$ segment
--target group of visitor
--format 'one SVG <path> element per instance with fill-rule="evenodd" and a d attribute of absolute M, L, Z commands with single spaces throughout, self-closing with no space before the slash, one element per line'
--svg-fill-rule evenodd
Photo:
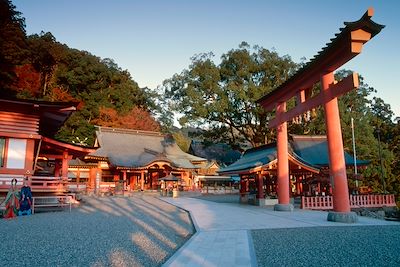
<path fill-rule="evenodd" d="M 4 218 L 13 218 L 17 216 L 28 215 L 32 213 L 31 209 L 32 201 L 32 194 L 31 189 L 28 185 L 28 181 L 26 177 L 24 180 L 23 185 L 19 191 L 17 185 L 17 179 L 13 178 L 11 182 L 11 186 L 4 202 L 5 204 L 5 211 Z"/>

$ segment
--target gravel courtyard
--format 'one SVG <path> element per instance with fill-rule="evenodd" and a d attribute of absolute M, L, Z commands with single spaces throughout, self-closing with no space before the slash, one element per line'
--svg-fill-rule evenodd
<path fill-rule="evenodd" d="M 32 216 L 25 216 L 10 220 L 0 219 L 0 231 L 1 243 L 0 266 L 160 266 L 182 245 L 190 238 L 194 231 L 189 217 L 187 213 L 154 197 L 139 194 L 133 197 L 86 198 L 85 203 L 71 212 L 54 212 L 38 213 Z"/>
<path fill-rule="evenodd" d="M 351 227 L 319 227 L 282 229 L 252 230 L 252 235 L 255 251 L 257 257 L 258 267 L 267 266 L 400 266 L 400 223 L 399 226 L 373 226 Z"/>

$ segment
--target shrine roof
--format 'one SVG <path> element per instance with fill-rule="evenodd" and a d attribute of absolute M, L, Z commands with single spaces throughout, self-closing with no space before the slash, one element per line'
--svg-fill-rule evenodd
<path fill-rule="evenodd" d="M 233 182 L 235 181 L 231 176 L 227 176 L 209 175 L 198 175 L 197 177 L 200 181 L 209 182 Z"/>
<path fill-rule="evenodd" d="M 291 135 L 291 140 L 290 144 L 294 152 L 307 162 L 310 164 L 321 167 L 329 167 L 329 157 L 327 140 L 327 136 L 315 136 L 295 135 Z M 354 157 L 348 153 L 344 151 L 345 162 L 346 166 L 354 166 Z M 369 164 L 369 161 L 365 160 L 361 160 L 357 159 L 357 166 L 364 166 Z"/>
<path fill-rule="evenodd" d="M 86 162 L 78 158 L 76 158 L 68 161 L 68 164 L 70 168 L 96 168 L 98 167 L 98 163 L 96 163 Z"/>
<path fill-rule="evenodd" d="M 261 167 L 270 163 L 275 160 L 276 160 L 277 156 L 276 151 L 276 144 L 271 144 L 265 145 L 255 148 L 250 149 L 245 151 L 241 158 L 232 164 L 219 170 L 218 173 L 233 173 L 245 171 L 249 171 L 255 168 Z"/>
<path fill-rule="evenodd" d="M 28 116 L 35 115 L 39 116 L 40 119 L 39 124 L 39 133 L 46 136 L 51 137 L 55 134 L 68 118 L 72 112 L 76 110 L 78 103 L 76 102 L 51 102 L 47 101 L 27 100 L 7 98 L 0 98 L 0 109 L 9 112 L 14 112 L 24 114 Z"/>
<path fill-rule="evenodd" d="M 48 154 L 62 154 L 64 150 L 69 152 L 67 153 L 76 157 L 81 157 L 87 155 L 87 154 L 95 152 L 95 148 L 85 147 L 63 142 L 61 141 L 46 137 L 42 137 L 42 142 L 40 150 L 43 155 L 43 153 Z"/>
<path fill-rule="evenodd" d="M 313 136 L 291 135 L 292 140 L 288 145 L 289 160 L 307 170 L 313 171 L 325 167 L 329 167 L 328 149 L 326 136 Z M 224 168 L 222 168 L 217 172 L 222 174 L 233 173 L 251 172 L 253 169 L 258 168 L 265 167 L 274 162 L 277 158 L 276 143 L 270 143 L 272 144 L 265 145 L 247 150 L 239 160 L 232 164 Z M 344 153 L 345 159 L 346 166 L 354 166 L 354 158 L 346 152 Z M 357 165 L 361 166 L 369 164 L 369 161 L 363 160 L 357 160 Z"/>
<path fill-rule="evenodd" d="M 197 169 L 196 163 L 207 161 L 206 159 L 183 152 L 171 137 L 158 132 L 143 131 L 127 129 L 122 129 L 102 127 L 97 127 L 96 135 L 99 147 L 95 152 L 90 154 L 89 157 L 97 157 L 108 158 L 109 162 L 114 166 L 122 168 L 142 168 L 159 161 L 168 163 L 177 168 L 193 169 Z"/>
<path fill-rule="evenodd" d="M 344 22 L 345 27 L 340 28 L 340 32 L 336 34 L 324 48 L 307 63 L 286 81 L 274 90 L 256 101 L 268 111 L 273 110 L 278 102 L 283 102 L 288 100 L 297 94 L 301 90 L 311 88 L 315 83 L 319 82 L 321 74 L 325 74 L 335 70 L 360 53 L 363 45 L 365 43 L 381 31 L 386 26 L 378 24 L 371 20 L 373 13 L 373 9 L 369 8 L 363 16 L 359 20 L 352 22 Z"/>

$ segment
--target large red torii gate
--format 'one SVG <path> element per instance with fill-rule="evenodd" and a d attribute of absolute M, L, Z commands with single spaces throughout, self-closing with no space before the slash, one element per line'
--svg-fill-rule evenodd
<path fill-rule="evenodd" d="M 331 183 L 333 190 L 333 202 L 334 210 L 328 214 L 328 221 L 357 222 L 357 215 L 350 211 L 349 195 L 341 129 L 337 97 L 353 89 L 357 89 L 359 85 L 358 74 L 354 73 L 339 82 L 335 82 L 333 72 L 354 57 L 361 53 L 363 45 L 382 30 L 385 27 L 370 20 L 373 15 L 373 8 L 369 8 L 365 14 L 356 22 L 344 22 L 345 26 L 316 56 L 295 74 L 276 89 L 257 101 L 266 110 L 271 111 L 276 108 L 276 117 L 269 122 L 269 128 L 277 128 L 278 185 L 278 197 L 279 203 L 273 209 L 283 211 L 290 211 L 294 208 L 289 202 L 289 182 L 287 126 L 288 121 L 320 105 L 324 105 L 326 128 L 328 143 Z M 319 94 L 311 98 L 306 98 L 313 85 L 321 81 L 321 90 Z M 293 97 L 297 98 L 297 105 L 292 109 L 286 112 L 286 102 Z"/>

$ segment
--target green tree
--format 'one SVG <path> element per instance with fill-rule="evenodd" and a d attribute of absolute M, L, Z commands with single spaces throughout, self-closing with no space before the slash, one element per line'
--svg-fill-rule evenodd
<path fill-rule="evenodd" d="M 113 60 L 108 58 L 102 59 L 87 52 L 70 48 L 66 45 L 59 43 L 50 32 L 43 32 L 26 37 L 25 30 L 25 20 L 20 12 L 16 11 L 10 0 L 0 0 L 0 78 L 1 94 L 8 96 L 12 95 L 28 99 L 35 99 L 51 101 L 71 101 L 79 103 L 78 111 L 70 116 L 56 137 L 61 140 L 69 142 L 73 140 L 86 140 L 89 145 L 94 143 L 94 123 L 102 121 L 103 110 L 112 110 L 119 119 L 119 127 L 125 127 L 158 128 L 158 124 L 151 117 L 149 111 L 159 109 L 154 100 L 156 96 L 152 91 L 146 88 L 139 88 L 138 84 L 134 81 L 129 72 L 120 68 Z"/>
<path fill-rule="evenodd" d="M 77 136 L 80 138 L 87 138 L 90 145 L 94 139 L 93 123 L 101 121 L 101 108 L 115 109 L 118 115 L 122 117 L 130 114 L 135 107 L 147 111 L 155 105 L 152 99 L 152 94 L 148 90 L 140 88 L 127 71 L 121 70 L 115 62 L 111 59 L 101 59 L 86 52 L 73 49 L 68 49 L 66 55 L 58 64 L 54 72 L 52 88 L 62 88 L 71 94 L 73 98 L 82 103 L 80 109 L 76 112 L 75 116 L 71 117 L 64 126 L 58 137 L 63 140 L 69 141 Z M 70 133 L 91 133 L 90 136 L 83 136 L 67 134 Z M 134 125 L 127 122 L 125 126 L 128 129 Z"/>
<path fill-rule="evenodd" d="M 10 0 L 0 0 L 0 87 L 1 89 L 0 94 L 5 95 L 9 95 L 10 93 L 9 89 L 15 77 L 14 69 L 15 65 L 22 64 L 25 60 L 29 52 L 28 51 L 26 42 L 25 25 L 25 19 L 19 11 L 15 10 L 15 7 Z"/>
<path fill-rule="evenodd" d="M 31 61 L 36 70 L 40 73 L 41 93 L 41 97 L 46 96 L 49 81 L 50 81 L 53 70 L 56 68 L 57 62 L 56 54 L 57 50 L 57 46 L 62 44 L 57 43 L 55 37 L 49 32 L 46 33 L 42 32 L 38 35 L 39 34 L 30 35 L 27 41 L 29 45 L 31 52 Z"/>
<path fill-rule="evenodd" d="M 391 193 L 395 192 L 400 193 L 400 170 L 398 166 L 400 154 L 398 148 L 400 144 L 397 136 L 398 132 L 398 125 L 395 125 L 392 120 L 394 114 L 389 104 L 387 104 L 380 98 L 374 97 L 371 102 L 371 112 L 373 115 L 371 122 L 376 139 L 378 142 L 379 162 L 380 178 L 385 180 L 380 185 L 380 189 L 385 183 L 385 190 Z"/>
<path fill-rule="evenodd" d="M 191 141 L 191 139 L 186 136 L 183 132 L 179 131 L 175 131 L 172 135 L 177 144 L 184 152 L 188 152 L 190 147 Z"/>
<path fill-rule="evenodd" d="M 364 78 L 360 75 L 360 85 L 357 90 L 353 90 L 340 97 L 338 102 L 340 115 L 344 147 L 345 151 L 353 155 L 351 120 L 353 118 L 354 122 L 354 126 L 357 158 L 371 161 L 367 168 L 361 171 L 361 175 L 365 178 L 362 183 L 371 187 L 377 192 L 384 192 L 384 183 L 387 185 L 385 189 L 393 191 L 393 183 L 395 179 L 392 169 L 394 156 L 387 144 L 388 128 L 391 123 L 392 112 L 389 105 L 385 104 L 383 100 L 378 98 L 374 98 L 370 99 L 371 94 L 377 91 L 364 82 Z M 289 133 L 298 134 L 306 134 L 317 135 L 326 134 L 324 110 L 323 107 L 317 107 L 313 113 L 311 120 L 307 121 L 303 119 L 300 123 L 289 123 Z M 335 79 L 339 81 L 351 73 L 349 70 L 340 70 L 335 75 Z M 381 129 L 381 135 L 385 137 L 379 143 L 377 133 L 380 128 L 386 129 L 384 134 Z M 314 94 L 319 92 L 320 88 L 317 85 L 314 89 Z M 382 182 L 382 175 L 385 181 L 386 182 Z M 355 181 L 351 181 L 353 187 Z M 352 177 L 351 173 L 348 177 Z"/>
<path fill-rule="evenodd" d="M 251 48 L 248 44 L 243 42 L 238 49 L 234 49 L 222 55 L 221 62 L 218 66 L 212 61 L 213 53 L 196 55 L 192 58 L 192 62 L 189 68 L 163 82 L 164 93 L 172 110 L 181 114 L 180 123 L 183 125 L 187 124 L 197 126 L 207 130 L 210 138 L 227 142 L 235 146 L 239 144 L 248 143 L 254 146 L 266 143 L 273 137 L 273 133 L 266 126 L 270 114 L 256 105 L 255 101 L 278 86 L 288 78 L 296 68 L 296 64 L 287 56 L 280 57 L 277 53 L 257 46 Z"/>

